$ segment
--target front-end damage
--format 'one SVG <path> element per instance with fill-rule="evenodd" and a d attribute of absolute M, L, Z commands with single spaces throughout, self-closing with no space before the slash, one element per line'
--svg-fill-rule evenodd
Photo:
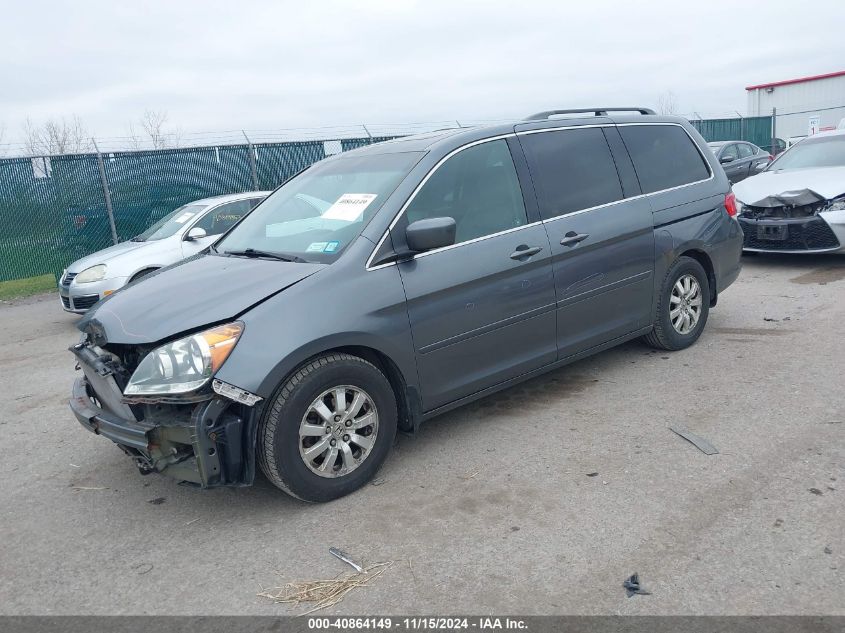
<path fill-rule="evenodd" d="M 150 350 L 129 345 L 97 345 L 85 339 L 69 349 L 77 358 L 82 374 L 74 383 L 70 406 L 76 418 L 88 430 L 111 440 L 133 459 L 141 474 L 156 472 L 205 487 L 251 485 L 255 474 L 254 449 L 258 416 L 260 412 L 260 398 L 230 385 L 231 391 L 209 384 L 193 393 L 170 396 L 127 397 L 123 393 L 134 370 Z"/>
<path fill-rule="evenodd" d="M 738 219 L 744 231 L 744 250 L 764 252 L 834 252 L 842 250 L 845 239 L 845 194 L 829 200 L 809 188 L 767 196 L 750 204 L 743 202 L 739 210 Z"/>

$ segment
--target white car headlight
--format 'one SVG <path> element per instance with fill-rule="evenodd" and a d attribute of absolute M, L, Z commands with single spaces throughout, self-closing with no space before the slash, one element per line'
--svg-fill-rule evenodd
<path fill-rule="evenodd" d="M 845 197 L 841 197 L 833 200 L 821 211 L 841 211 L 845 210 Z"/>
<path fill-rule="evenodd" d="M 234 321 L 166 344 L 150 352 L 140 363 L 130 379 L 124 391 L 126 396 L 139 395 L 183 394 L 198 389 L 212 377 L 226 360 L 237 342 L 243 330 L 243 323 Z"/>
<path fill-rule="evenodd" d="M 77 283 L 89 283 L 99 281 L 105 277 L 106 269 L 105 263 L 87 268 L 76 276 L 74 280 Z"/>

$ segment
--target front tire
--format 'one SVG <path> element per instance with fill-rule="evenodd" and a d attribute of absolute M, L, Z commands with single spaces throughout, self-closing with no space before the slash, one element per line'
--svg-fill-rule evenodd
<path fill-rule="evenodd" d="M 279 387 L 259 425 L 257 452 L 259 466 L 270 481 L 285 492 L 305 501 L 324 502 L 349 494 L 367 483 L 375 474 L 386 458 L 395 437 L 398 416 L 395 396 L 388 380 L 378 368 L 361 358 L 343 353 L 332 353 L 317 357 L 303 365 Z"/>
<path fill-rule="evenodd" d="M 660 349 L 675 351 L 689 347 L 699 338 L 706 324 L 709 314 L 710 296 L 709 279 L 702 265 L 697 261 L 689 257 L 680 257 L 670 267 L 665 277 L 660 293 L 653 331 L 643 338 L 650 346 Z"/>

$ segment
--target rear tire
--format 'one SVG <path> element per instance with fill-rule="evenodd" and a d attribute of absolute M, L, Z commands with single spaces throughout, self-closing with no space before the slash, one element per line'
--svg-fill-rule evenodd
<path fill-rule="evenodd" d="M 361 358 L 343 353 L 331 353 L 317 357 L 298 368 L 276 391 L 259 425 L 256 452 L 260 468 L 271 482 L 286 493 L 308 502 L 325 502 L 347 495 L 366 484 L 380 468 L 393 444 L 398 420 L 396 398 L 388 380 L 378 368 Z"/>
<path fill-rule="evenodd" d="M 674 351 L 690 347 L 700 336 L 708 320 L 710 301 L 710 292 L 708 276 L 699 262 L 686 256 L 677 259 L 668 270 L 661 288 L 653 330 L 643 338 L 650 346 L 660 349 Z"/>

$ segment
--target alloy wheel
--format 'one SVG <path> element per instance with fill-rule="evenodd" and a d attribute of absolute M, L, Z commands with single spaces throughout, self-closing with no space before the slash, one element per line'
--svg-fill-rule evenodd
<path fill-rule="evenodd" d="M 378 412 L 370 395 L 361 388 L 348 385 L 340 385 L 324 391 L 311 404 L 302 419 L 299 431 L 299 452 L 306 466 L 314 473 L 322 477 L 334 478 L 344 476 L 358 468 L 372 452 L 378 432 Z"/>
<path fill-rule="evenodd" d="M 685 274 L 678 279 L 674 285 L 670 297 L 670 320 L 677 333 L 684 335 L 690 334 L 696 327 L 700 319 L 702 308 L 702 298 L 701 287 L 696 277 L 690 274 Z"/>

